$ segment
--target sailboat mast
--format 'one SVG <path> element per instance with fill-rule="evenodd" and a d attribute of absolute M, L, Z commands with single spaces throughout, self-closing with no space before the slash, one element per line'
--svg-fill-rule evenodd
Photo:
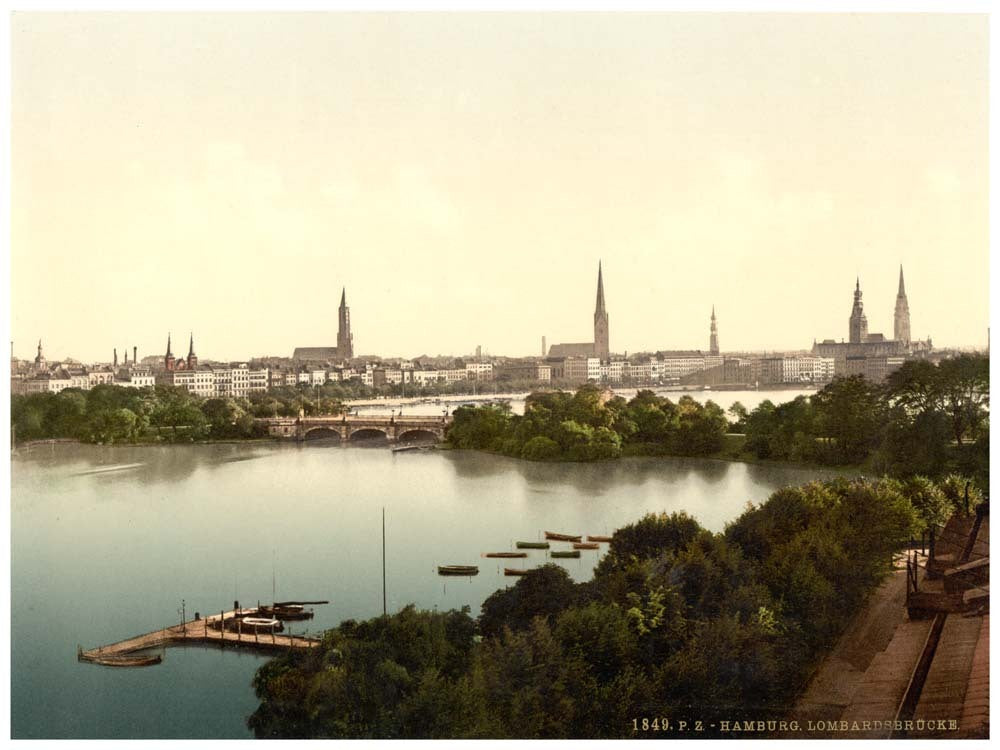
<path fill-rule="evenodd" d="M 383 616 L 387 617 L 386 588 L 386 565 L 385 561 L 386 557 L 385 524 L 385 509 L 383 505 L 382 514 L 382 572 L 383 594 Z"/>

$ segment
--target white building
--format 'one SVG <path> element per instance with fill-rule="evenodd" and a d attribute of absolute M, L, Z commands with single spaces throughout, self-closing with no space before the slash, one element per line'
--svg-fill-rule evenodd
<path fill-rule="evenodd" d="M 676 355 L 668 355 L 661 358 L 659 362 L 659 371 L 662 379 L 678 379 L 694 372 L 704 370 L 706 365 L 704 356 L 700 354 L 680 354 Z"/>
<path fill-rule="evenodd" d="M 493 364 L 486 362 L 476 362 L 474 363 L 467 363 L 465 367 L 466 375 L 467 379 L 474 379 L 482 381 L 493 380 Z"/>
<path fill-rule="evenodd" d="M 125 387 L 138 388 L 153 387 L 155 384 L 155 377 L 152 371 L 148 369 L 122 369 L 114 381 L 114 385 Z"/>
<path fill-rule="evenodd" d="M 184 388 L 189 392 L 200 397 L 211 398 L 216 394 L 216 374 L 211 368 L 206 367 L 190 370 L 167 371 L 161 375 L 161 381 L 168 385 Z"/>

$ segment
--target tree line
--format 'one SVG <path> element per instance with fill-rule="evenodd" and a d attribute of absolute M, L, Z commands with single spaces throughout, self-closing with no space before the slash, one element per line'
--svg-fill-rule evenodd
<path fill-rule="evenodd" d="M 920 360 L 909 361 L 889 375 L 884 384 L 874 384 L 860 376 L 838 378 L 814 395 L 778 405 L 766 401 L 750 412 L 737 403 L 729 411 L 735 422 L 731 429 L 746 435 L 744 450 L 758 458 L 840 465 L 863 464 L 874 473 L 907 476 L 918 474 L 938 477 L 955 470 L 984 478 L 988 469 L 989 419 L 989 357 L 967 355 L 933 364 Z"/>
<path fill-rule="evenodd" d="M 513 414 L 507 404 L 460 407 L 453 412 L 453 421 L 447 432 L 447 441 L 454 447 L 492 451 L 529 460 L 563 460 L 586 461 L 616 458 L 622 455 L 709 455 L 721 450 L 728 425 L 724 411 L 711 401 L 701 404 L 688 396 L 682 396 L 677 403 L 644 389 L 629 401 L 588 383 L 574 393 L 562 391 L 532 393 L 527 397 L 523 416 Z"/>
<path fill-rule="evenodd" d="M 301 410 L 312 414 L 324 409 L 337 414 L 342 408 L 340 400 L 322 392 L 318 394 L 292 388 L 275 389 L 265 394 L 253 394 L 247 398 L 203 398 L 190 393 L 185 388 L 163 385 L 139 389 L 110 385 L 99 385 L 89 390 L 68 389 L 58 392 L 11 396 L 11 424 L 17 442 L 58 438 L 94 443 L 188 442 L 210 439 L 246 439 L 266 437 L 266 431 L 254 422 L 254 417 L 277 416 L 297 416 Z"/>
<path fill-rule="evenodd" d="M 321 646 L 306 653 L 282 655 L 259 668 L 253 684 L 261 704 L 247 722 L 258 738 L 607 738 L 645 736 L 719 737 L 719 722 L 783 718 L 821 658 L 830 649 L 858 607 L 891 569 L 892 556 L 923 528 L 948 516 L 961 502 L 965 479 L 953 476 L 946 481 L 840 480 L 781 489 L 759 506 L 751 507 L 721 533 L 710 533 L 684 513 L 649 515 L 616 531 L 590 582 L 574 583 L 562 567 L 550 564 L 532 570 L 513 586 L 495 592 L 484 602 L 478 619 L 468 611 L 428 612 L 409 606 L 386 618 L 345 622 L 324 634 Z M 687 733 L 678 735 L 677 719 L 691 718 Z M 694 718 L 702 721 L 702 733 L 694 734 Z M 672 725 L 657 733 L 664 716 Z M 973 505 L 983 499 L 973 490 Z"/>

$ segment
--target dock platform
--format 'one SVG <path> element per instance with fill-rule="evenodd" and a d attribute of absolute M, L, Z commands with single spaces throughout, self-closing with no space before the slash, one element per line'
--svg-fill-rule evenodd
<path fill-rule="evenodd" d="M 150 650 L 175 645 L 213 645 L 225 648 L 240 648 L 271 652 L 313 648 L 321 644 L 319 639 L 290 633 L 268 633 L 232 631 L 220 626 L 226 621 L 257 614 L 257 608 L 233 610 L 178 624 L 111 644 L 87 650 L 78 647 L 77 660 L 108 666 L 146 666 L 159 663 L 163 656 L 150 654 Z"/>

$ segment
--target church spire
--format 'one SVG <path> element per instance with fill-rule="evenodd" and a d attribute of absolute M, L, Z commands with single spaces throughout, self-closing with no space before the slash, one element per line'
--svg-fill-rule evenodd
<path fill-rule="evenodd" d="M 605 304 L 603 284 L 602 269 L 601 261 L 599 261 L 599 268 L 596 303 L 595 313 L 601 313 L 605 312 Z"/>
<path fill-rule="evenodd" d="M 340 304 L 341 308 L 347 307 L 346 306 L 346 287 L 342 287 L 342 296 Z"/>
<path fill-rule="evenodd" d="M 192 331 L 190 337 L 189 350 L 188 357 L 190 357 L 194 356 L 193 339 L 193 333 Z"/>
<path fill-rule="evenodd" d="M 895 307 L 894 316 L 894 339 L 903 342 L 909 346 L 911 340 L 909 308 L 905 290 L 902 265 L 900 265 L 899 286 Z"/>
<path fill-rule="evenodd" d="M 168 335 L 168 341 L 166 354 L 167 358 L 172 356 L 171 347 L 171 336 L 169 332 Z"/>
<path fill-rule="evenodd" d="M 609 335 L 609 325 L 608 316 L 605 305 L 602 266 L 599 260 L 596 306 L 594 314 L 594 355 L 604 361 L 610 358 Z"/>

